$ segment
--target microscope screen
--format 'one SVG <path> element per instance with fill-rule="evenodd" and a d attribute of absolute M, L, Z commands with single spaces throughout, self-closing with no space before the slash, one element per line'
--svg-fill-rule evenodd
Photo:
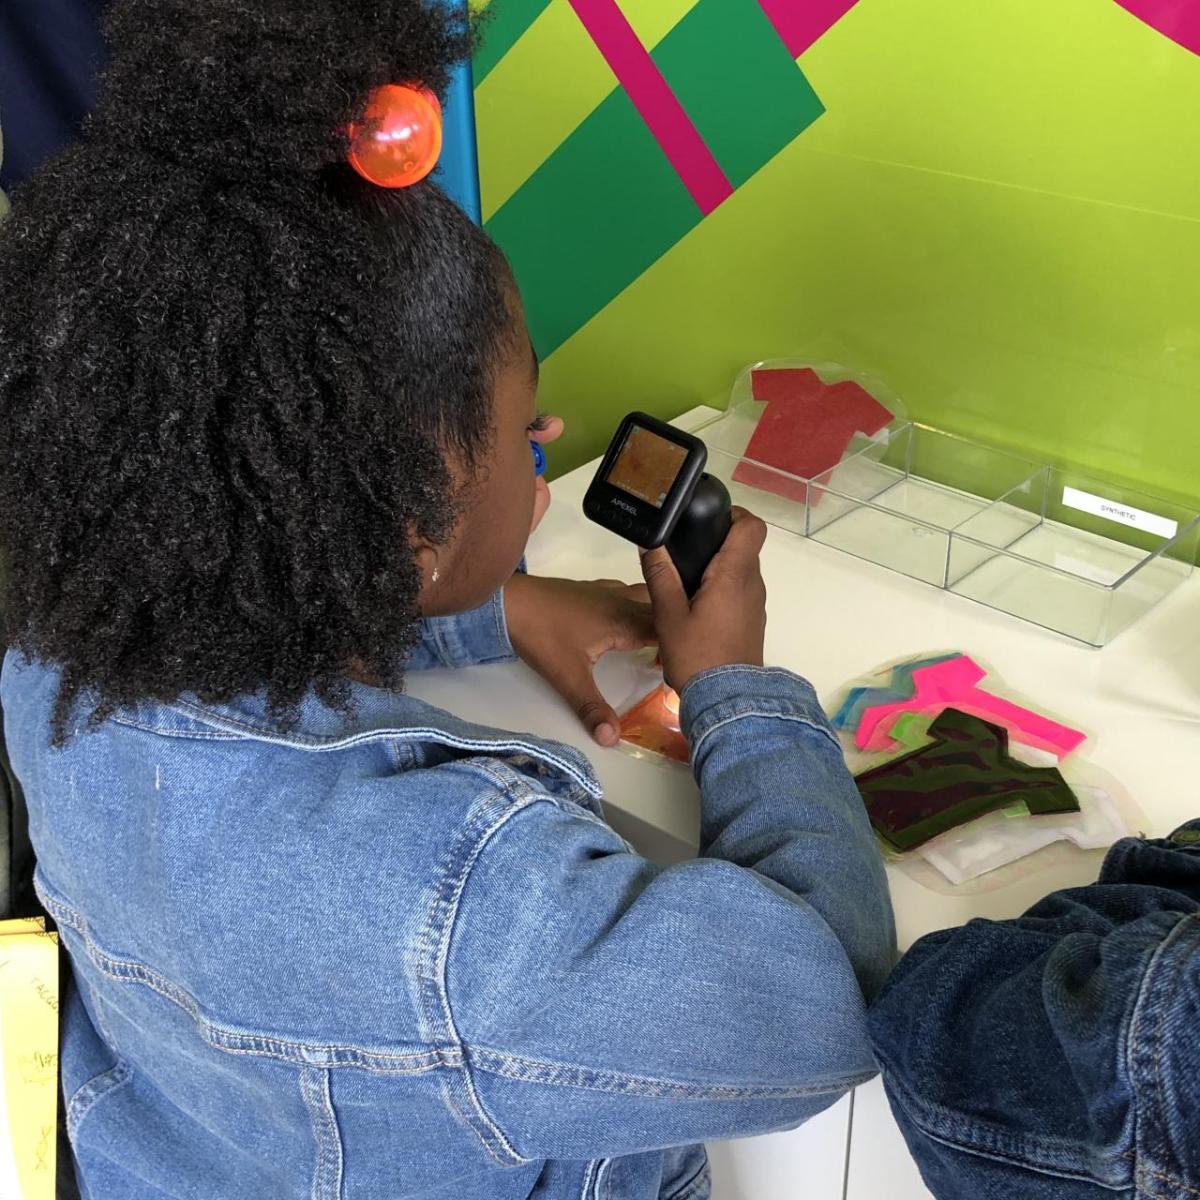
<path fill-rule="evenodd" d="M 687 448 L 636 425 L 631 429 L 606 479 L 610 484 L 660 509 L 668 496 L 688 455 Z"/>

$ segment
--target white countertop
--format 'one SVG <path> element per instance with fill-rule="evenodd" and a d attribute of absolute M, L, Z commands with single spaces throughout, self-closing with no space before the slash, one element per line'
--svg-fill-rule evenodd
<path fill-rule="evenodd" d="M 940 650 L 962 650 L 998 672 L 1006 691 L 1029 699 L 1090 736 L 1078 754 L 1116 781 L 1144 813 L 1147 834 L 1162 835 L 1200 812 L 1194 775 L 1200 756 L 1200 581 L 1194 577 L 1105 649 L 1096 650 L 776 528 L 770 530 L 762 561 L 768 592 L 767 660 L 806 675 L 827 702 L 848 682 L 886 662 Z M 523 666 L 415 674 L 408 680 L 412 693 L 478 723 L 528 729 L 574 744 L 589 754 L 605 787 L 609 821 L 647 854 L 670 862 L 695 851 L 699 797 L 691 776 L 683 767 L 639 760 L 622 751 L 597 748 L 552 691 Z M 902 949 L 929 930 L 960 924 L 972 916 L 1011 917 L 1053 889 L 1093 881 L 1102 854 L 1097 850 L 983 894 L 947 895 L 931 891 L 894 867 L 888 870 Z M 640 579 L 634 547 L 584 519 L 580 503 L 597 464 L 592 463 L 558 480 L 552 487 L 554 503 L 528 549 L 530 571 L 579 578 Z M 597 677 L 610 700 L 622 701 L 633 683 L 632 667 L 619 656 L 608 656 Z M 693 426 L 714 413 L 698 408 L 678 422 Z"/>

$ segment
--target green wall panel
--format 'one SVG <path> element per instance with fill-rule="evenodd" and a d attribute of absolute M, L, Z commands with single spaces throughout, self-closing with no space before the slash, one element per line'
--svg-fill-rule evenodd
<path fill-rule="evenodd" d="M 799 61 L 826 112 L 560 346 L 543 365 L 544 405 L 566 415 L 570 431 L 553 459 L 559 471 L 598 452 L 620 413 L 637 405 L 668 416 L 699 402 L 723 399 L 737 370 L 760 357 L 797 355 L 836 359 L 879 372 L 921 419 L 1185 497 L 1200 496 L 1200 60 L 1106 0 L 862 0 Z M 546 219 L 587 220 L 586 194 Z"/>

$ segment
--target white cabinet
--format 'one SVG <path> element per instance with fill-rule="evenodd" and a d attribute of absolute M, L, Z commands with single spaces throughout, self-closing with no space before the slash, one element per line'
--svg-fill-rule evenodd
<path fill-rule="evenodd" d="M 796 1130 L 754 1138 L 708 1145 L 713 1181 L 712 1200 L 933 1200 L 894 1120 L 879 1078 L 856 1089 L 855 1093 Z"/>
<path fill-rule="evenodd" d="M 855 1090 L 844 1200 L 932 1200 L 932 1194 L 925 1186 L 892 1115 L 881 1081 L 877 1078 Z"/>
<path fill-rule="evenodd" d="M 795 1130 L 742 1140 L 708 1144 L 713 1179 L 712 1200 L 843 1200 L 846 1150 L 849 1133 L 851 1098 L 847 1097 Z"/>

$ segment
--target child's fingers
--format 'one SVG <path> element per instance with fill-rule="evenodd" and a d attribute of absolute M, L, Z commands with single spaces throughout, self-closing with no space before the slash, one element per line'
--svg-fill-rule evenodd
<path fill-rule="evenodd" d="M 760 518 L 739 507 L 733 510 L 731 528 L 724 544 L 714 560 L 722 566 L 744 571 L 748 568 L 758 569 L 758 560 L 767 536 L 767 526 Z"/>
<path fill-rule="evenodd" d="M 656 623 L 660 631 L 686 621 L 690 612 L 690 605 L 679 574 L 666 549 L 660 548 L 642 552 L 641 562 L 650 601 L 653 607 Z"/>
<path fill-rule="evenodd" d="M 633 650 L 657 644 L 658 639 L 653 610 L 647 601 L 627 599 L 622 601 L 618 618 L 616 649 L 625 650 Z"/>
<path fill-rule="evenodd" d="M 580 720 L 596 742 L 605 747 L 615 746 L 619 740 L 620 721 L 615 711 L 600 692 L 593 677 L 591 665 L 582 659 L 562 668 L 554 681 L 559 692 L 576 713 Z"/>

